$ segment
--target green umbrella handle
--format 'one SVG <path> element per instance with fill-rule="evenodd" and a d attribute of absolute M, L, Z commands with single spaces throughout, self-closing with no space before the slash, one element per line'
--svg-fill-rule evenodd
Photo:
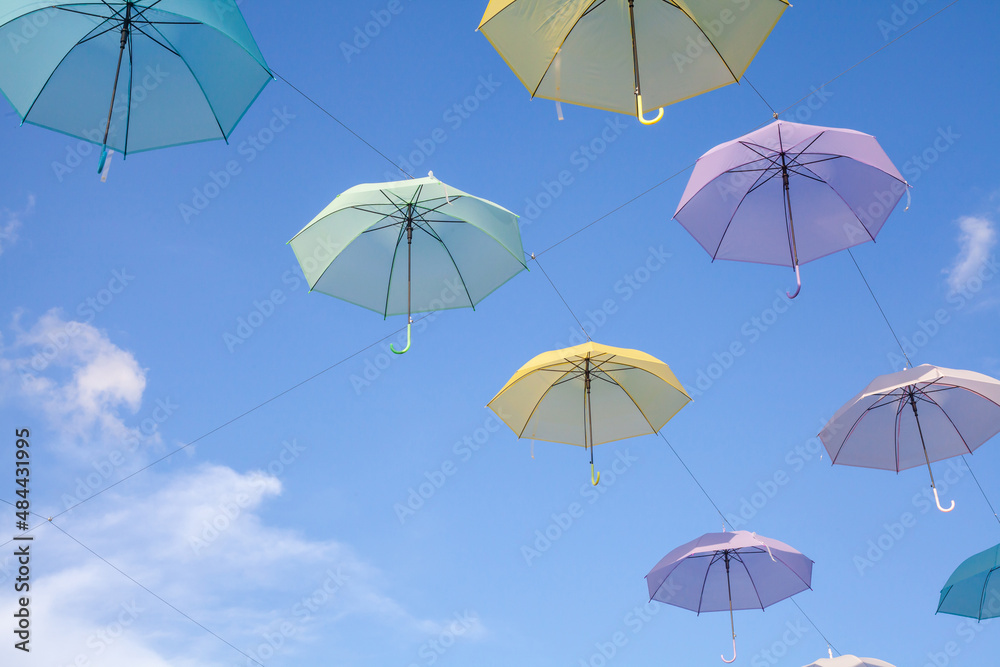
<path fill-rule="evenodd" d="M 636 93 L 637 105 L 637 119 L 644 125 L 652 125 L 658 123 L 662 118 L 664 114 L 664 109 L 660 108 L 657 116 L 651 119 L 646 119 L 643 114 L 642 98 L 641 93 Z"/>
<path fill-rule="evenodd" d="M 391 351 L 396 354 L 403 354 L 410 350 L 411 344 L 411 334 L 412 318 L 410 318 L 407 327 L 407 340 L 405 348 L 401 350 L 396 350 L 393 344 L 391 342 L 390 347 Z"/>

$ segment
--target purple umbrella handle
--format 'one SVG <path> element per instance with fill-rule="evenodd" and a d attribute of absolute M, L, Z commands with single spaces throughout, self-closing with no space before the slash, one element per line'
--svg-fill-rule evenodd
<path fill-rule="evenodd" d="M 796 263 L 795 270 L 796 277 L 797 283 L 797 287 L 794 293 L 790 293 L 786 291 L 786 294 L 789 299 L 793 299 L 796 298 L 801 290 L 801 280 L 799 267 Z"/>

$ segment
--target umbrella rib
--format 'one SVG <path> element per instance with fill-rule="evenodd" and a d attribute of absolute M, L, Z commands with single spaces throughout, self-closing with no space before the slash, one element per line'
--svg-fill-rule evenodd
<path fill-rule="evenodd" d="M 176 55 L 183 64 L 198 86 L 208 106 L 224 140 L 228 143 L 228 136 L 223 128 L 214 108 L 197 75 L 193 70 L 184 57 L 180 55 L 176 48 L 172 44 L 168 38 L 154 25 L 150 24 L 153 29 L 169 46 L 165 46 L 142 30 L 138 28 L 135 28 L 151 40 Z"/>
<path fill-rule="evenodd" d="M 761 609 L 763 611 L 765 607 L 759 593 L 758 589 L 750 572 L 738 550 L 733 550 L 733 559 L 743 566 L 752 587 Z"/>
<path fill-rule="evenodd" d="M 133 87 L 134 70 L 133 55 L 133 44 L 132 31 L 129 31 L 127 38 L 128 42 L 129 64 L 129 74 L 128 97 L 126 112 L 125 125 L 126 123 L 123 150 L 123 154 L 127 156 L 128 148 L 128 144 L 131 116 L 132 93 Z"/>
<path fill-rule="evenodd" d="M 896 423 L 896 427 L 894 430 L 894 446 L 895 450 L 896 472 L 900 472 L 900 437 L 902 421 L 901 415 L 902 415 L 904 406 L 907 405 L 905 399 L 899 401 L 897 405 Z"/>
<path fill-rule="evenodd" d="M 726 551 L 716 551 L 712 553 L 713 557 L 708 566 L 705 570 L 705 574 L 703 580 L 699 597 L 697 614 L 700 615 L 704 597 L 705 590 L 709 574 L 713 565 L 718 561 L 719 557 Z"/>
<path fill-rule="evenodd" d="M 428 223 L 425 229 L 422 225 L 415 225 L 416 228 L 421 230 L 439 243 L 448 256 L 456 272 L 468 299 L 471 308 L 475 310 L 475 303 L 462 274 L 462 272 L 448 247 Z"/>
<path fill-rule="evenodd" d="M 391 284 L 394 272 L 394 267 L 400 246 L 406 227 L 401 224 L 393 252 L 392 260 L 390 264 L 387 284 L 385 306 L 383 312 L 384 318 L 387 318 L 389 301 L 391 293 Z"/>
<path fill-rule="evenodd" d="M 733 213 L 728 221 L 724 230 L 720 237 L 714 253 L 712 253 L 713 262 L 716 259 L 727 234 L 733 223 L 743 203 L 758 184 L 767 172 L 765 170 L 757 179 L 754 184 L 747 192 L 743 194 L 739 202 L 734 209 Z"/>
<path fill-rule="evenodd" d="M 966 440 L 955 423 L 941 405 L 940 405 L 930 397 L 922 393 L 919 389 L 915 389 L 916 392 L 920 392 L 921 398 L 924 398 L 928 402 L 938 408 L 952 426 L 970 455 L 974 454 L 973 453 Z"/>
<path fill-rule="evenodd" d="M 677 8 L 683 15 L 687 17 L 708 41 L 732 77 L 735 83 L 739 83 L 740 79 L 734 73 L 726 60 L 716 46 L 712 39 L 704 30 L 698 22 L 679 5 L 667 0 L 662 0 L 664 4 Z"/>
<path fill-rule="evenodd" d="M 983 608 L 985 604 L 986 593 L 987 591 L 990 578 L 992 575 L 998 568 L 994 566 L 987 574 L 986 579 L 983 585 L 983 591 L 981 596 L 981 600 L 979 606 L 978 619 L 981 623 L 983 612 Z"/>
<path fill-rule="evenodd" d="M 627 389 L 615 380 L 612 376 L 608 375 L 612 382 L 622 390 L 636 408 L 639 413 L 650 428 L 651 430 L 651 435 L 657 433 L 657 429 L 649 420 L 642 409 Z M 658 377 L 647 371 L 643 371 L 654 377 Z M 642 368 L 637 370 L 643 370 Z"/>
<path fill-rule="evenodd" d="M 529 413 L 528 417 L 525 421 L 523 426 L 516 436 L 519 438 L 523 437 L 523 434 L 539 407 L 556 383 L 553 383 L 548 386 L 539 398 Z M 522 380 L 526 378 L 526 375 Z"/>
<path fill-rule="evenodd" d="M 530 95 L 533 99 L 552 66 L 559 55 L 563 46 L 566 42 L 579 23 L 579 18 L 573 25 L 572 25 L 555 50 L 544 71 L 535 86 L 530 92 Z M 592 2 L 580 16 L 582 18 L 601 5 L 604 4 L 605 0 L 597 0 L 596 2 Z M 511 5 L 515 4 L 512 1 Z"/>

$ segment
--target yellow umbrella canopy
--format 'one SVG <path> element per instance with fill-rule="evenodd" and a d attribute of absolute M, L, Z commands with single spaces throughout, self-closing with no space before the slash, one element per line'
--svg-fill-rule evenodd
<path fill-rule="evenodd" d="M 479 28 L 533 96 L 623 113 L 636 114 L 643 123 L 652 124 L 661 118 L 663 107 L 739 81 L 790 2 L 786 0 L 535 0 L 490 0 Z M 645 120 L 642 112 L 660 107 L 662 111 L 654 120 Z"/>
<path fill-rule="evenodd" d="M 589 342 L 578 346 L 539 354 L 518 370 L 488 405 L 519 437 L 580 446 L 591 449 L 592 482 L 596 485 L 600 477 L 593 474 L 593 446 L 632 437 L 656 433 L 691 399 L 667 364 L 641 351 L 607 346 Z"/>

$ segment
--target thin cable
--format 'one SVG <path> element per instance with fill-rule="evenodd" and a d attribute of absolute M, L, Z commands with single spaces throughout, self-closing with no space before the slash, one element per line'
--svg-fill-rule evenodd
<path fill-rule="evenodd" d="M 719 507 L 708 493 L 704 487 L 684 461 L 673 446 L 660 431 L 659 435 L 667 445 L 695 483 L 713 506 L 725 524 L 729 526 L 730 530 L 735 531 L 735 528 L 724 515 Z"/>
<path fill-rule="evenodd" d="M 57 524 L 53 523 L 53 526 L 76 543 L 140 588 L 179 614 L 245 657 L 255 664 L 265 667 L 263 664 L 234 645 L 148 588 L 76 538 L 71 535 Z"/>
<path fill-rule="evenodd" d="M 912 369 L 913 365 L 905 351 L 897 335 L 879 302 L 866 277 L 861 269 L 850 248 L 847 251 L 856 267 L 885 321 L 907 363 L 908 367 Z"/>
<path fill-rule="evenodd" d="M 393 166 L 409 178 L 413 179 L 414 177 L 381 151 L 344 123 L 316 101 L 286 79 L 280 74 L 271 69 L 272 74 L 286 84 L 301 96 L 329 117 L 340 125 L 351 134 L 387 161 Z"/>
<path fill-rule="evenodd" d="M 788 598 L 793 602 L 800 612 L 819 634 L 832 650 L 841 655 L 843 655 L 828 639 L 815 623 L 802 608 L 794 598 Z"/>
<path fill-rule="evenodd" d="M 248 416 L 267 405 L 312 381 L 392 337 L 406 330 L 405 326 L 342 359 L 334 364 L 251 408 L 246 411 L 165 455 L 104 488 L 90 496 L 54 515 L 49 520 L 59 517 L 147 470 L 219 431 Z M 430 313 L 419 318 L 416 323 L 430 316 Z"/>
<path fill-rule="evenodd" d="M 694 167 L 694 162 L 639 194 L 581 228 L 559 241 L 536 254 L 536 257 L 546 253 L 562 244 L 625 207 L 677 177 Z"/>
<path fill-rule="evenodd" d="M 567 309 L 580 327 L 587 339 L 592 341 L 591 337 L 573 310 L 563 296 L 547 273 L 541 265 L 536 256 L 532 254 L 531 259 L 535 261 L 542 273 L 548 281 Z"/>
<path fill-rule="evenodd" d="M 968 468 L 970 473 L 975 481 L 994 516 L 1000 524 L 1000 518 L 986 494 L 967 459 L 963 454 L 962 459 Z"/>
<path fill-rule="evenodd" d="M 960 0 L 953 0 L 953 1 L 924 20 L 915 25 L 881 47 L 846 70 L 842 72 L 817 88 L 819 90 L 842 77 L 890 46 L 936 17 L 956 4 Z M 779 112 L 779 115 L 784 113 L 796 106 L 810 97 L 815 93 L 811 93 L 801 98 Z"/>
<path fill-rule="evenodd" d="M 742 80 L 745 81 L 761 100 L 769 109 L 775 119 L 778 117 L 778 113 L 771 104 L 767 101 L 756 87 L 751 82 L 748 77 L 744 76 Z"/>

